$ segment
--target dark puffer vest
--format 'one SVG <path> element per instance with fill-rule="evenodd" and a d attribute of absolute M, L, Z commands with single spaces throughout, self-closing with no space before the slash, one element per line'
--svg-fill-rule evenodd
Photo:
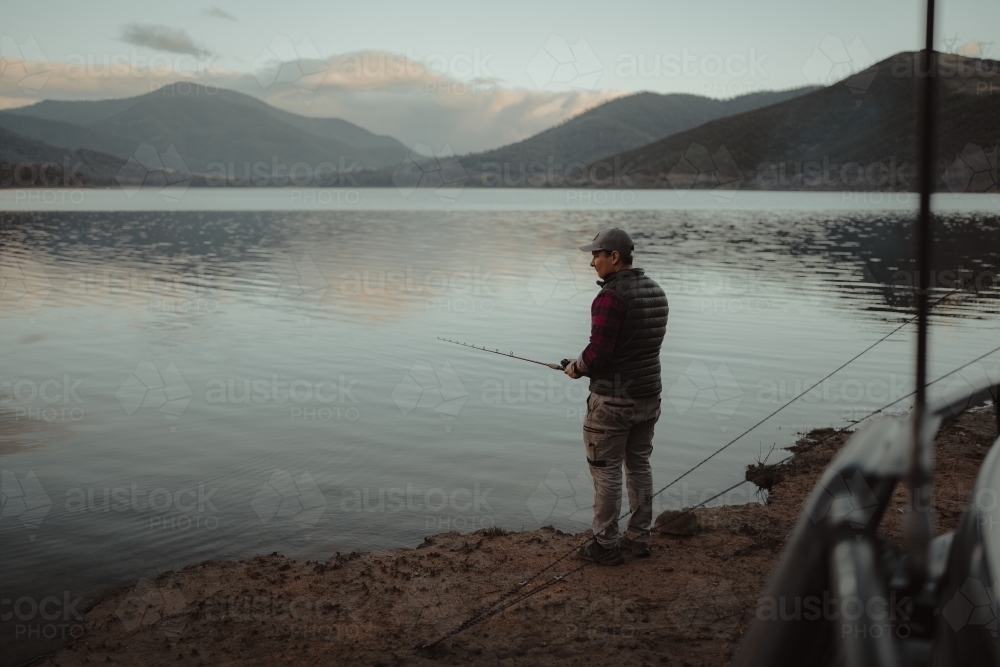
<path fill-rule="evenodd" d="M 597 281 L 603 290 L 613 290 L 623 297 L 626 308 L 626 316 L 618 335 L 609 370 L 591 374 L 590 391 L 603 395 L 624 398 L 638 398 L 659 394 L 662 388 L 659 355 L 666 328 L 669 310 L 666 295 L 657 283 L 647 276 L 640 267 L 616 272 L 605 281 Z"/>

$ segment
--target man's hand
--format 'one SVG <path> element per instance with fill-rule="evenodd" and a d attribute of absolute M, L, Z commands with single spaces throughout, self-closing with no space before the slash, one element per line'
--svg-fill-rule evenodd
<path fill-rule="evenodd" d="M 566 365 L 564 372 L 567 376 L 573 379 L 577 379 L 584 376 L 577 372 L 576 366 L 576 362 L 574 361 Z"/>

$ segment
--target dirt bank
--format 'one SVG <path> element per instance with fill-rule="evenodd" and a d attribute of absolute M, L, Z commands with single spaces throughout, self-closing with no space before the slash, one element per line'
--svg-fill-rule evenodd
<path fill-rule="evenodd" d="M 297 562 L 276 554 L 239 562 L 209 562 L 161 575 L 154 581 L 106 593 L 86 615 L 84 635 L 43 663 L 66 667 L 99 662 L 135 665 L 451 665 L 723 665 L 730 660 L 804 501 L 818 476 L 849 435 L 841 431 L 819 430 L 804 436 L 793 449 L 796 458 L 768 474 L 772 488 L 767 504 L 700 509 L 694 536 L 653 534 L 651 559 L 629 559 L 623 567 L 588 567 L 427 652 L 415 648 L 464 621 L 470 614 L 588 538 L 548 529 L 515 533 L 481 532 L 463 535 L 453 532 L 431 537 L 415 549 L 335 556 L 325 563 Z M 944 427 L 938 439 L 936 491 L 939 530 L 954 528 L 979 466 L 995 436 L 993 410 L 968 413 Z M 883 522 L 886 535 L 897 536 L 902 495 Z M 551 570 L 558 575 L 576 567 L 579 562 L 568 558 Z"/>

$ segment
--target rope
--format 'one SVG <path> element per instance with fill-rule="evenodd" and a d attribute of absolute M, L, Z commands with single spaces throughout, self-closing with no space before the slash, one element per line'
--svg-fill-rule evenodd
<path fill-rule="evenodd" d="M 527 580 L 519 584 L 493 603 L 482 609 L 460 625 L 449 631 L 433 642 L 420 646 L 425 649 L 433 648 L 442 642 L 484 621 L 515 604 L 555 584 L 587 566 L 591 562 L 586 562 L 563 575 L 558 576 L 510 601 L 505 603 L 508 598 L 543 573 L 575 552 L 576 548 L 587 543 L 586 541 L 564 554 Z M 667 521 L 672 522 L 749 481 L 745 479 L 697 504 L 685 509 Z M 927 387 L 956 373 L 990 355 L 1000 351 L 1000 345 L 992 350 L 927 383 Z M 872 412 L 858 420 L 851 422 L 855 425 L 876 415 L 915 393 L 912 392 Z M 793 454 L 772 465 L 780 465 L 794 458 Z M 820 441 L 818 445 L 828 442 L 838 434 L 834 434 Z M 628 516 L 629 512 L 622 517 Z"/>
<path fill-rule="evenodd" d="M 803 391 L 789 400 L 762 419 L 708 456 L 684 473 L 676 478 L 653 495 L 653 498 L 669 488 L 738 441 L 743 437 L 786 408 L 801 397 L 820 385 L 841 370 L 908 325 L 918 318 L 915 316 L 907 320 L 844 363 Z M 1000 264 L 1000 260 L 983 269 L 974 276 L 966 280 L 959 286 L 933 302 L 929 308 L 933 308 L 978 278 L 984 273 Z"/>
<path fill-rule="evenodd" d="M 587 544 L 588 540 L 574 547 L 527 580 L 520 583 L 514 588 L 496 601 L 485 607 L 461 624 L 446 633 L 434 641 L 421 646 L 422 649 L 429 649 L 475 625 L 480 623 L 508 608 L 563 580 L 567 577 L 581 570 L 592 562 L 588 561 L 562 575 L 556 576 L 504 604 L 505 600 L 546 571 L 576 551 L 578 547 Z M 698 504 L 685 509 L 669 520 L 672 521 L 688 513 L 737 488 L 750 480 L 744 479 Z M 773 465 L 779 465 L 791 459 L 794 455 L 781 460 Z"/>
<path fill-rule="evenodd" d="M 929 386 L 956 373 L 977 362 L 999 351 L 1000 351 L 1000 345 L 974 359 L 924 385 Z M 878 409 L 872 412 L 858 420 L 851 421 L 852 426 L 875 415 L 880 413 L 903 400 L 917 393 L 913 391 Z"/>
<path fill-rule="evenodd" d="M 510 596 L 576 551 L 578 547 L 587 544 L 588 540 L 574 547 L 524 582 L 520 583 L 497 600 L 479 611 L 460 625 L 447 632 L 436 640 L 420 647 L 424 649 L 430 649 L 452 637 L 492 617 L 498 613 L 559 582 L 589 565 L 589 561 L 560 576 L 555 577 L 508 602 L 505 602 Z M 685 509 L 667 521 L 672 522 L 749 481 L 744 479 L 698 504 Z M 926 386 L 930 386 L 999 351 L 1000 345 L 990 351 L 929 382 Z M 916 393 L 912 392 L 850 423 L 855 425 L 880 413 Z M 776 462 L 774 466 L 780 465 L 794 458 L 794 454 Z M 820 441 L 819 446 L 829 441 L 838 434 L 834 434 Z M 621 516 L 618 521 L 632 513 L 631 511 Z M 654 496 L 666 489 L 666 486 Z"/>
<path fill-rule="evenodd" d="M 585 545 L 586 541 L 567 552 L 526 580 L 518 584 L 491 604 L 482 608 L 465 621 L 432 642 L 422 645 L 420 649 L 431 649 L 450 638 L 488 619 L 507 608 L 561 581 L 568 576 L 583 569 L 589 562 L 583 564 L 563 575 L 554 578 L 509 601 L 518 591 L 575 552 L 578 547 Z M 820 380 L 788 401 L 652 495 L 650 501 L 720 453 L 807 393 L 917 319 L 915 315 L 907 320 L 829 373 Z M 1000 265 L 997 261 L 981 270 L 974 276 L 933 302 L 929 308 L 933 308 L 977 279 L 985 272 Z M 682 511 L 670 519 L 671 522 L 749 481 L 745 479 L 699 504 Z M 999 347 L 930 382 L 927 386 L 953 374 L 997 351 Z M 917 392 L 913 392 L 851 423 L 857 424 L 881 412 Z M 618 522 L 632 514 L 632 509 L 618 517 Z M 775 464 L 779 465 L 789 460 L 791 456 Z"/>

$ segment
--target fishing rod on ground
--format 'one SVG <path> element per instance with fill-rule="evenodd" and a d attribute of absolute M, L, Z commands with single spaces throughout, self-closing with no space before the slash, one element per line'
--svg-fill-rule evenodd
<path fill-rule="evenodd" d="M 461 624 L 437 638 L 418 647 L 422 650 L 432 649 L 447 640 L 485 621 L 508 608 L 562 581 L 567 577 L 585 568 L 591 562 L 586 562 L 560 575 L 555 576 L 528 590 L 526 586 L 575 552 L 575 546 L 527 579 L 518 583 L 492 603 L 487 604 Z M 669 519 L 668 523 L 686 515 L 733 490 L 750 480 L 745 478 L 739 482 L 691 507 L 685 508 Z M 998 346 L 927 383 L 928 387 L 941 381 L 961 371 L 974 363 L 1000 351 Z M 916 392 L 911 393 L 871 412 L 851 424 L 855 425 L 877 415 L 906 398 L 913 396 Z M 843 434 L 847 429 L 839 429 L 816 444 L 820 446 Z M 791 455 L 772 465 L 778 466 L 792 459 L 795 455 Z M 653 494 L 654 497 L 666 490 L 670 484 Z M 631 514 L 631 510 L 618 518 L 619 521 Z"/>
<path fill-rule="evenodd" d="M 536 578 L 575 551 L 575 545 L 572 549 L 529 579 L 519 583 L 507 593 L 493 603 L 485 607 L 458 626 L 450 630 L 435 640 L 419 646 L 420 651 L 432 649 L 448 639 L 485 621 L 499 613 L 556 584 L 561 582 L 571 575 L 592 564 L 589 560 L 560 575 L 556 575 L 533 588 L 525 591 L 524 587 L 532 580 Z M 691 512 L 732 491 L 751 480 L 744 479 L 693 506 L 683 509 L 675 518 Z M 791 455 L 772 465 L 780 465 L 792 459 L 795 455 Z M 522 593 L 511 600 L 511 594 Z"/>

